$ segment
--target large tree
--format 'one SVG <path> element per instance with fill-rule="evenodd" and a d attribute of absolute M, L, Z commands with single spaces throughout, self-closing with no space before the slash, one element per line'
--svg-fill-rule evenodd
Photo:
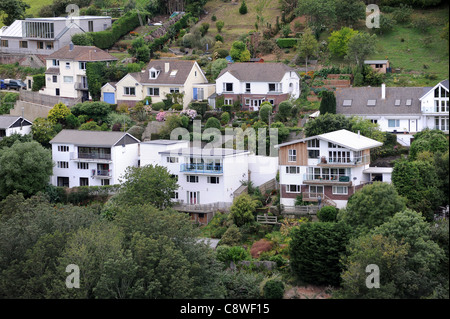
<path fill-rule="evenodd" d="M 346 57 L 347 60 L 354 63 L 359 67 L 363 66 L 364 61 L 367 57 L 375 52 L 376 38 L 377 37 L 375 34 L 371 35 L 366 32 L 359 32 L 351 38 L 348 42 L 348 47 Z"/>
<path fill-rule="evenodd" d="M 318 43 L 314 35 L 313 34 L 311 29 L 307 28 L 306 28 L 302 36 L 301 37 L 300 43 L 298 48 L 298 52 L 300 57 L 305 58 L 306 66 L 306 70 L 307 72 L 308 62 L 309 58 L 314 55 L 317 54 L 318 48 Z"/>
<path fill-rule="evenodd" d="M 344 57 L 347 53 L 348 47 L 348 43 L 352 37 L 359 32 L 348 27 L 344 27 L 339 30 L 333 31 L 328 39 L 328 49 L 331 54 L 335 57 Z"/>
<path fill-rule="evenodd" d="M 2 0 L 0 3 L 0 16 L 2 16 L 2 22 L 8 26 L 12 24 L 15 20 L 19 20 L 24 19 L 26 9 L 30 8 L 30 5 L 26 3 L 21 0 Z"/>
<path fill-rule="evenodd" d="M 306 15 L 308 18 L 308 25 L 313 31 L 317 37 L 324 28 L 332 26 L 336 21 L 336 4 L 335 0 L 301 0 L 298 4 L 296 11 L 297 15 Z"/>
<path fill-rule="evenodd" d="M 53 162 L 52 160 L 51 151 L 46 149 L 37 142 L 33 141 L 24 143 L 16 142 L 9 148 L 3 149 L 0 153 L 0 197 L 5 197 L 15 191 L 23 193 L 27 197 L 45 189 L 49 183 L 50 176 L 52 175 Z"/>

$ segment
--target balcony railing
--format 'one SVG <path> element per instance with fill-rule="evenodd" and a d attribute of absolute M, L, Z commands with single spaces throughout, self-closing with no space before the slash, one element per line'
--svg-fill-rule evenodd
<path fill-rule="evenodd" d="M 110 161 L 111 159 L 111 154 L 94 153 L 78 152 L 79 153 L 72 152 L 70 157 L 72 160 L 83 159 L 102 160 L 106 160 Z"/>
<path fill-rule="evenodd" d="M 306 181 L 329 182 L 350 182 L 351 180 L 351 176 L 347 175 L 333 174 L 325 174 L 321 173 L 323 174 L 304 174 L 303 176 L 303 180 Z"/>
<path fill-rule="evenodd" d="M 112 175 L 112 170 L 110 169 L 106 170 L 93 170 L 94 176 L 101 177 L 111 177 Z"/>
<path fill-rule="evenodd" d="M 88 86 L 87 83 L 80 82 L 76 82 L 75 85 L 75 89 L 78 90 L 88 90 Z"/>
<path fill-rule="evenodd" d="M 222 174 L 223 172 L 223 166 L 221 165 L 211 164 L 201 163 L 199 164 L 181 164 L 180 171 L 183 172 L 197 173 L 216 174 Z"/>
<path fill-rule="evenodd" d="M 368 155 L 363 155 L 365 156 L 353 157 L 326 157 L 324 156 L 319 159 L 319 164 L 323 164 L 342 165 L 352 165 L 369 164 L 370 162 L 370 156 Z"/>

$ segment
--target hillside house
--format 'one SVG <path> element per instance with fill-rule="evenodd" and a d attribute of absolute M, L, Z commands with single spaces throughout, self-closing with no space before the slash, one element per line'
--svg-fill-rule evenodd
<path fill-rule="evenodd" d="M 78 46 L 71 43 L 51 54 L 46 57 L 45 87 L 40 93 L 53 96 L 58 96 L 70 98 L 81 98 L 83 101 L 91 99 L 88 90 L 88 86 L 86 72 L 86 66 L 88 62 L 112 62 L 118 59 L 105 51 L 93 46 Z"/>
<path fill-rule="evenodd" d="M 128 133 L 113 131 L 94 131 L 72 130 L 63 130 L 50 141 L 52 148 L 52 159 L 56 164 L 53 169 L 53 175 L 51 178 L 51 184 L 57 186 L 69 187 L 88 186 L 95 186 L 119 184 L 119 180 L 129 166 L 138 166 L 139 145 L 140 141 Z"/>
<path fill-rule="evenodd" d="M 56 17 L 34 18 L 27 18 L 24 20 L 16 20 L 9 26 L 2 27 L 0 31 L 0 53 L 19 54 L 29 54 L 48 55 L 57 51 L 70 43 L 72 35 L 79 33 L 103 31 L 111 26 L 112 20 L 110 16 L 78 16 L 76 17 Z"/>
<path fill-rule="evenodd" d="M 216 95 L 223 96 L 225 105 L 231 105 L 236 101 L 240 102 L 244 110 L 252 110 L 257 111 L 262 103 L 267 101 L 276 107 L 281 102 L 292 98 L 297 99 L 300 95 L 300 77 L 294 69 L 282 63 L 232 63 L 222 70 L 216 80 Z"/>
<path fill-rule="evenodd" d="M 133 106 L 138 102 L 145 99 L 148 96 L 152 98 L 152 103 L 160 102 L 166 99 L 166 94 L 177 93 L 183 93 L 183 108 L 186 108 L 193 101 L 198 101 L 205 100 L 214 93 L 215 88 L 214 84 L 209 84 L 203 72 L 196 61 L 182 60 L 153 60 L 140 72 L 130 73 L 114 84 L 110 83 L 102 87 L 102 101 L 110 103 L 120 104 L 124 103 Z"/>
<path fill-rule="evenodd" d="M 323 203 L 341 208 L 346 206 L 348 199 L 353 193 L 366 184 L 376 180 L 390 182 L 391 169 L 370 167 L 370 149 L 383 145 L 380 142 L 346 130 L 340 130 L 280 144 L 274 147 L 279 148 L 279 172 L 281 203 L 286 206 L 294 206 L 297 196 L 302 196 L 303 201 L 318 202 L 320 196 Z"/>
<path fill-rule="evenodd" d="M 14 134 L 26 135 L 31 133 L 32 122 L 26 119 L 21 116 L 1 115 L 0 118 L 0 139 L 5 138 L 3 137 L 8 137 Z"/>

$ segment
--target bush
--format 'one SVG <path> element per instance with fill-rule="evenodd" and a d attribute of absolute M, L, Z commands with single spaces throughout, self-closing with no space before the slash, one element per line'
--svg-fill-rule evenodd
<path fill-rule="evenodd" d="M 324 206 L 318 211 L 317 216 L 320 222 L 335 222 L 337 219 L 337 214 L 338 212 L 336 208 L 332 206 Z"/>
<path fill-rule="evenodd" d="M 263 290 L 264 294 L 264 298 L 269 299 L 282 299 L 284 294 L 284 289 L 285 287 L 283 282 L 279 280 L 271 279 L 273 280 L 268 280 L 264 286 Z"/>
<path fill-rule="evenodd" d="M 157 110 L 158 111 L 162 109 L 163 110 L 165 110 L 165 103 L 161 101 L 162 102 L 157 102 L 152 104 L 152 108 L 153 110 Z"/>
<path fill-rule="evenodd" d="M 270 251 L 273 247 L 273 243 L 269 241 L 266 239 L 262 239 L 253 243 L 250 250 L 250 254 L 251 254 L 253 258 L 259 258 L 259 257 L 262 253 Z"/>
<path fill-rule="evenodd" d="M 298 39 L 296 38 L 278 38 L 276 41 L 277 45 L 281 48 L 283 49 L 286 48 L 292 48 L 298 44 Z"/>
<path fill-rule="evenodd" d="M 36 74 L 38 75 L 33 75 L 33 80 L 32 91 L 38 91 L 42 88 L 45 87 L 45 74 Z"/>
<path fill-rule="evenodd" d="M 180 104 L 176 103 L 172 105 L 172 109 L 178 111 L 179 111 L 183 110 L 183 106 Z"/>
<path fill-rule="evenodd" d="M 221 119 L 221 124 L 223 125 L 227 125 L 225 124 L 229 123 L 230 119 L 230 114 L 228 112 L 224 112 L 223 114 L 222 112 Z"/>
<path fill-rule="evenodd" d="M 140 140 L 141 140 L 143 132 L 144 132 L 144 128 L 140 126 L 136 125 L 135 125 L 131 127 L 127 132 L 136 138 Z"/>
<path fill-rule="evenodd" d="M 248 9 L 246 4 L 245 1 L 246 0 L 243 0 L 241 5 L 239 9 L 239 13 L 242 15 L 246 14 L 248 13 Z"/>
<path fill-rule="evenodd" d="M 232 246 L 232 247 L 225 245 L 220 245 L 222 246 L 218 246 L 216 250 L 217 258 L 220 261 L 226 263 L 232 262 L 236 263 L 239 261 L 245 260 L 249 260 L 250 259 L 250 255 L 246 249 L 240 246 Z"/>
<path fill-rule="evenodd" d="M 231 225 L 225 232 L 222 236 L 220 241 L 219 244 L 221 245 L 232 246 L 236 245 L 240 243 L 242 237 L 240 232 L 237 226 L 235 225 Z"/>
<path fill-rule="evenodd" d="M 88 33 L 78 33 L 73 35 L 72 34 L 71 41 L 72 41 L 74 45 L 85 46 L 90 46 L 94 45 L 94 43 L 92 35 Z"/>
<path fill-rule="evenodd" d="M 209 117 L 207 121 L 206 120 L 205 129 L 211 128 L 215 128 L 220 130 L 221 126 L 220 122 L 217 118 L 213 117 Z"/>

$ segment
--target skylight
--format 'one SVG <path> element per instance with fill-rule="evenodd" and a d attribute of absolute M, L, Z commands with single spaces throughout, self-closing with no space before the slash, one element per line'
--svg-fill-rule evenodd
<path fill-rule="evenodd" d="M 343 102 L 343 106 L 351 106 L 352 104 L 352 100 L 344 100 Z"/>
<path fill-rule="evenodd" d="M 172 77 L 176 76 L 178 70 L 173 70 L 172 72 L 171 70 L 170 76 Z"/>
<path fill-rule="evenodd" d="M 368 100 L 367 102 L 367 106 L 375 106 L 376 104 L 376 100 Z"/>
<path fill-rule="evenodd" d="M 406 103 L 407 106 L 411 106 L 412 104 L 412 99 L 408 99 L 407 98 Z"/>
<path fill-rule="evenodd" d="M 400 106 L 401 100 L 400 99 L 396 99 L 395 102 L 395 106 Z"/>

